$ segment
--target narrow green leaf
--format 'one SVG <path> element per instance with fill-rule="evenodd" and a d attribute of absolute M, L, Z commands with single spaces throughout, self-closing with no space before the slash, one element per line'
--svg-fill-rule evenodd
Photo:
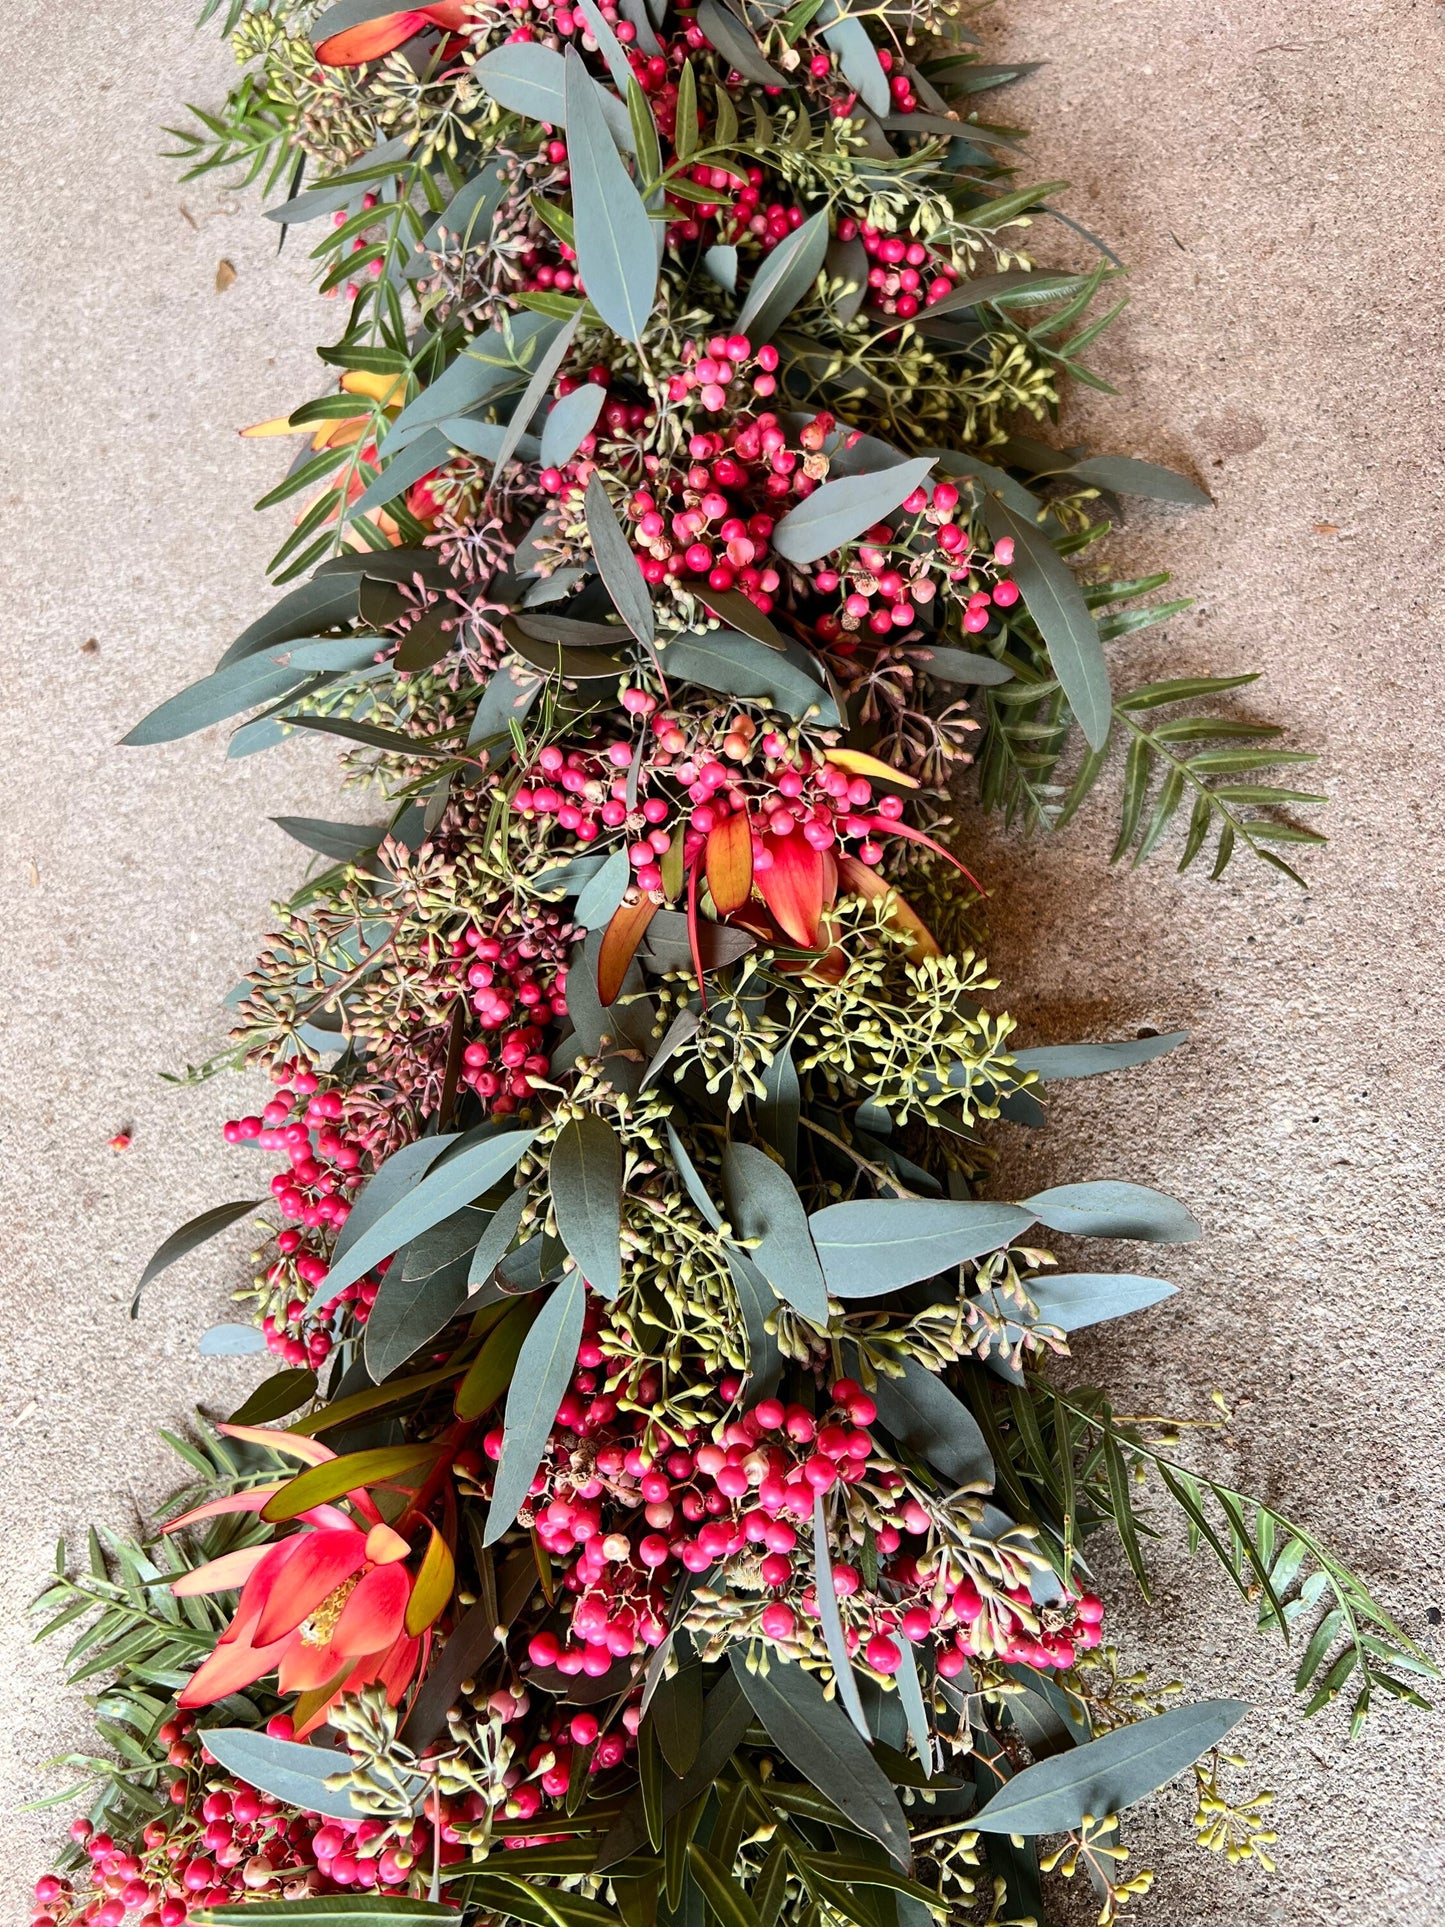
<path fill-rule="evenodd" d="M 559 1406 L 576 1365 L 584 1323 L 586 1291 L 581 1274 L 573 1270 L 550 1294 L 523 1341 L 506 1404 L 502 1446 L 482 1543 L 491 1546 L 512 1526 L 538 1467 Z"/>
<path fill-rule="evenodd" d="M 619 156 L 598 99 L 602 91 L 592 79 L 575 49 L 568 46 L 565 58 L 565 99 L 578 263 L 591 302 L 608 326 L 630 342 L 640 342 L 657 294 L 658 258 L 649 214 Z"/>

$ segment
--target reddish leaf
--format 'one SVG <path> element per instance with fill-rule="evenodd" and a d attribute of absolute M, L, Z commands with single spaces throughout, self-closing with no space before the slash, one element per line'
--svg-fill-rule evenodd
<path fill-rule="evenodd" d="M 709 833 L 705 856 L 707 879 L 716 909 L 721 916 L 728 916 L 743 907 L 751 893 L 753 878 L 752 832 L 750 819 L 745 811 L 737 811 L 724 819 Z"/>
<path fill-rule="evenodd" d="M 982 896 L 987 897 L 988 893 L 972 874 L 949 850 L 932 838 L 913 827 L 902 822 L 874 816 L 862 820 L 866 828 L 877 835 L 895 834 L 926 847 L 944 858 L 963 874 Z"/>
<path fill-rule="evenodd" d="M 325 66 L 344 67 L 377 60 L 398 47 L 429 23 L 428 13 L 420 9 L 383 14 L 372 20 L 330 36 L 316 48 L 317 59 Z"/>
<path fill-rule="evenodd" d="M 613 1004 L 621 991 L 623 982 L 644 934 L 659 906 L 650 896 L 643 895 L 636 904 L 623 903 L 613 915 L 606 929 L 599 949 L 597 975 L 597 989 L 600 1003 L 605 1008 Z"/>
<path fill-rule="evenodd" d="M 761 845 L 773 859 L 770 866 L 755 873 L 756 886 L 786 935 L 794 942 L 809 950 L 817 945 L 822 914 L 827 900 L 827 884 L 830 867 L 824 853 L 815 849 L 800 832 L 780 837 L 765 834 Z"/>

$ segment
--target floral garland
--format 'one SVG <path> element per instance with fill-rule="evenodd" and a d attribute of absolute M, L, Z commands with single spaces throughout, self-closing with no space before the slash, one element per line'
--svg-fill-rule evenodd
<path fill-rule="evenodd" d="M 1198 708 L 1249 678 L 1190 677 L 1114 692 L 1104 646 L 1184 606 L 1140 602 L 1165 580 L 1087 583 L 1074 573 L 1119 493 L 1202 500 L 1183 477 L 1029 436 L 1117 308 L 1091 312 L 1116 271 L 1041 268 L 1018 245 L 1060 185 L 1017 186 L 1018 131 L 980 118 L 977 98 L 1023 70 L 985 66 L 947 3 L 455 0 L 389 13 L 372 0 L 231 0 L 224 24 L 248 70 L 221 115 L 198 114 L 181 151 L 288 190 L 282 234 L 320 222 L 322 289 L 350 302 L 328 393 L 249 433 L 307 437 L 274 501 L 305 502 L 275 564 L 286 596 L 128 739 L 155 744 L 236 717 L 233 756 L 308 729 L 341 739 L 383 822 L 282 821 L 324 864 L 292 898 L 233 1004 L 234 1049 L 197 1072 L 265 1064 L 274 1094 L 225 1136 L 282 1159 L 269 1197 L 221 1205 L 165 1240 L 140 1283 L 241 1218 L 263 1225 L 244 1322 L 208 1333 L 203 1351 L 271 1351 L 280 1366 L 227 1422 L 174 1442 L 194 1477 L 176 1512 L 139 1545 L 101 1534 L 81 1575 L 60 1554 L 43 1631 L 87 1622 L 70 1655 L 76 1680 L 101 1679 L 91 1805 L 66 1863 L 37 1882 L 34 1926 L 463 1919 L 544 1927 L 924 1927 L 927 1920 L 1045 1920 L 1044 1874 L 1088 1874 L 1107 1923 L 1150 1886 L 1123 1844 L 1120 1810 L 1192 1768 L 1203 1844 L 1269 1866 L 1268 1798 L 1229 1790 L 1239 1700 L 1191 1704 L 1131 1673 L 1105 1637 L 1090 1541 L 1111 1530 L 1146 1588 L 1140 1487 L 1174 1503 L 1270 1630 L 1297 1639 L 1307 1713 L 1348 1695 L 1354 1725 L 1430 1663 L 1309 1531 L 1184 1463 L 1166 1426 L 1117 1418 L 1106 1395 L 1047 1375 L 1074 1330 L 1160 1303 L 1160 1278 L 1058 1270 L 1039 1233 L 1167 1243 L 1199 1235 L 1180 1203 L 1115 1179 L 990 1199 L 988 1123 L 1043 1124 L 1049 1083 L 1146 1064 L 1183 1037 L 1020 1050 L 975 943 L 976 885 L 953 852 L 955 778 L 1025 825 L 1065 822 L 1124 746 L 1123 854 L 1148 855 L 1188 804 L 1181 863 L 1318 842 L 1287 810 L 1317 800 L 1264 777 L 1301 760 L 1267 727 Z"/>

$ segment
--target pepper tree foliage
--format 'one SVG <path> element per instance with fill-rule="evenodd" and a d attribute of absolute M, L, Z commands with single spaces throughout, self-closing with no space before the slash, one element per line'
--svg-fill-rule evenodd
<path fill-rule="evenodd" d="M 1110 495 L 1198 496 L 1168 472 L 1033 439 L 1107 320 L 1112 272 L 1041 269 L 1019 246 L 1060 185 L 1017 186 L 1018 133 L 980 117 L 978 97 L 1022 70 L 983 67 L 951 7 L 497 6 L 446 0 L 404 13 L 232 1 L 224 23 L 250 69 L 226 107 L 180 136 L 194 169 L 236 165 L 269 187 L 289 176 L 283 233 L 324 222 L 317 261 L 350 304 L 329 392 L 263 429 L 309 439 L 273 501 L 305 502 L 276 562 L 287 595 L 129 739 L 157 743 L 236 716 L 233 756 L 308 729 L 340 738 L 384 821 L 282 823 L 321 858 L 233 997 L 234 1063 L 265 1063 L 276 1095 L 226 1136 L 286 1156 L 270 1200 L 219 1205 L 163 1243 L 141 1285 L 230 1223 L 260 1222 L 248 1323 L 217 1328 L 203 1350 L 272 1350 L 283 1365 L 225 1425 L 176 1444 L 197 1477 L 181 1512 L 137 1543 L 94 1537 L 86 1573 L 59 1557 L 44 1632 L 87 1622 L 69 1655 L 117 1759 L 72 1758 L 95 1787 L 89 1859 L 108 1906 L 160 1919 L 471 1920 L 921 1927 L 927 1918 L 1044 1919 L 1043 1874 L 1088 1872 L 1107 1920 L 1149 1888 L 1122 1846 L 1119 1811 L 1192 1767 L 1204 1844 L 1268 1865 L 1267 1796 L 1236 1800 L 1220 1780 L 1241 1701 L 1175 1704 L 1104 1645 L 1094 1543 L 1113 1533 L 1146 1593 L 1151 1480 L 1298 1659 L 1310 1713 L 1346 1695 L 1357 1727 L 1379 1691 L 1411 1700 L 1429 1661 L 1309 1530 L 1177 1458 L 1173 1433 L 1048 1375 L 1073 1330 L 1160 1304 L 1174 1288 L 1135 1273 L 1059 1271 L 1041 1232 L 1167 1244 L 1199 1235 L 1174 1199 L 1112 1178 L 992 1199 L 987 1126 L 1043 1124 L 1051 1082 L 1145 1065 L 1183 1037 L 1021 1050 L 997 1010 L 950 837 L 950 781 L 972 766 L 985 801 L 1031 823 L 1071 815 L 1119 742 L 1127 746 L 1120 848 L 1147 855 L 1188 801 L 1183 859 L 1317 839 L 1278 812 L 1309 798 L 1254 779 L 1293 760 L 1264 726 L 1193 708 L 1240 680 L 1191 678 L 1114 693 L 1104 648 L 1183 605 L 1128 607 L 1163 584 L 1078 577 Z M 109 1919 L 67 1874 L 46 1877 L 45 1920 Z"/>

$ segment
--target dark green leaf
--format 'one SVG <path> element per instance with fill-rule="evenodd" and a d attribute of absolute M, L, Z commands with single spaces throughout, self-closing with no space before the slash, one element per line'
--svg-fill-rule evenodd
<path fill-rule="evenodd" d="M 607 1299 L 615 1299 L 621 1287 L 621 1206 L 624 1152 L 616 1132 L 604 1117 L 594 1113 L 571 1120 L 561 1128 L 551 1150 L 548 1174 L 559 1235 L 589 1285 Z"/>
<path fill-rule="evenodd" d="M 166 1238 L 153 1254 L 143 1270 L 131 1304 L 131 1317 L 136 1317 L 141 1294 L 147 1285 L 162 1271 L 237 1221 L 260 1208 L 263 1200 L 251 1199 L 214 1207 L 184 1224 Z"/>
<path fill-rule="evenodd" d="M 216 723 L 276 699 L 303 682 L 306 672 L 299 667 L 279 666 L 268 654 L 247 656 L 191 684 L 153 710 L 121 739 L 122 746 L 148 746 L 178 740 Z"/>
<path fill-rule="evenodd" d="M 907 1357 L 902 1378 L 879 1377 L 874 1393 L 881 1422 L 899 1444 L 931 1464 L 954 1487 L 977 1485 L 992 1489 L 995 1471 L 993 1460 L 973 1413 L 948 1389 L 941 1379 L 916 1360 Z"/>
<path fill-rule="evenodd" d="M 1191 507 L 1213 506 L 1210 496 L 1195 483 L 1167 468 L 1131 458 L 1105 456 L 1089 458 L 1074 464 L 1067 472 L 1075 479 L 1107 491 L 1144 497 Z"/>
<path fill-rule="evenodd" d="M 285 1369 L 264 1381 L 231 1416 L 228 1423 L 244 1425 L 265 1424 L 290 1414 L 315 1394 L 317 1383 L 316 1372 L 304 1367 Z"/>

